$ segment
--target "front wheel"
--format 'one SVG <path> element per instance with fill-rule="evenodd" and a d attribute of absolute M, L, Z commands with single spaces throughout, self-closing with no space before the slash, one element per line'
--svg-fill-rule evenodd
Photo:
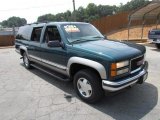
<path fill-rule="evenodd" d="M 30 63 L 30 62 L 26 53 L 25 51 L 23 54 L 23 61 L 25 68 L 30 69 L 31 68 Z"/>
<path fill-rule="evenodd" d="M 74 77 L 74 87 L 79 97 L 84 101 L 90 103 L 94 103 L 100 100 L 101 100 L 104 95 L 104 92 L 102 88 L 101 80 L 97 74 L 97 73 L 93 71 L 88 69 L 83 69 L 85 70 L 82 70 L 76 73 Z"/>
<path fill-rule="evenodd" d="M 160 49 L 160 43 L 157 43 L 155 44 L 158 49 Z"/>

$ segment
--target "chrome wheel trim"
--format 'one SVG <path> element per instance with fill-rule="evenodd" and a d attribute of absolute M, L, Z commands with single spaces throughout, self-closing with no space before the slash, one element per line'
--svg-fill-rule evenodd
<path fill-rule="evenodd" d="M 83 97 L 88 98 L 92 95 L 92 89 L 91 85 L 87 79 L 85 78 L 79 78 L 77 82 L 77 87 L 79 92 Z"/>

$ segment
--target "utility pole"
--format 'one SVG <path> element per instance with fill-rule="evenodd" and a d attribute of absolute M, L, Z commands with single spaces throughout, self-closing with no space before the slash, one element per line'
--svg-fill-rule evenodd
<path fill-rule="evenodd" d="M 75 0 L 73 0 L 73 17 L 74 21 L 76 21 L 76 17 L 75 4 Z"/>

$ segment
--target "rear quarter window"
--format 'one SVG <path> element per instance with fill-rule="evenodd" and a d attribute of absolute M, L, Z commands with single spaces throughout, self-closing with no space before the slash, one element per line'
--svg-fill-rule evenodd
<path fill-rule="evenodd" d="M 30 40 L 31 39 L 31 35 L 33 28 L 29 26 L 24 26 L 20 27 L 16 36 L 16 39 L 23 40 Z"/>

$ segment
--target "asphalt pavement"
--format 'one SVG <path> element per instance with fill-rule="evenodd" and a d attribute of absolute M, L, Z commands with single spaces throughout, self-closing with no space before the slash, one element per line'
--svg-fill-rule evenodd
<path fill-rule="evenodd" d="M 51 76 L 36 69 L 29 70 L 25 69 L 19 55 L 15 52 L 14 48 L 0 49 L 0 120 L 110 120 L 114 119 L 119 120 L 137 120 L 141 119 L 146 120 L 160 120 L 160 57 L 160 51 L 156 49 L 153 45 L 146 45 L 147 51 L 146 58 L 149 63 L 149 74 L 148 78 L 144 84 L 134 86 L 130 89 L 126 89 L 121 91 L 117 93 L 106 93 L 106 96 L 103 100 L 96 104 L 87 104 L 80 100 L 78 96 L 76 95 L 71 82 L 63 82 L 56 79 Z"/>

